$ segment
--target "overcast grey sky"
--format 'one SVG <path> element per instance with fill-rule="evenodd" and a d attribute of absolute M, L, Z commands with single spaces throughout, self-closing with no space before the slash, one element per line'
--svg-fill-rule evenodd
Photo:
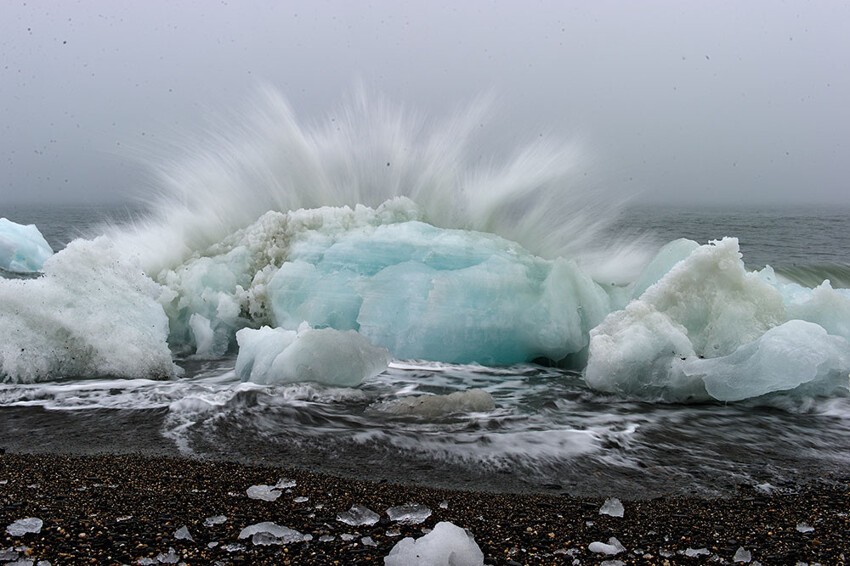
<path fill-rule="evenodd" d="M 8 1 L 3 2 L 0 24 L 0 205 L 15 200 L 119 200 L 139 191 L 144 182 L 143 168 L 125 148 L 152 145 L 169 133 L 201 131 L 210 115 L 240 107 L 261 82 L 277 87 L 305 120 L 326 112 L 360 81 L 396 101 L 437 117 L 484 92 L 497 95 L 494 138 L 510 142 L 512 131 L 523 137 L 540 133 L 578 141 L 592 158 L 595 181 L 644 200 L 719 203 L 850 202 L 850 3 L 841 1 L 798 2 L 752 1 L 533 2 L 261 1 Z"/>

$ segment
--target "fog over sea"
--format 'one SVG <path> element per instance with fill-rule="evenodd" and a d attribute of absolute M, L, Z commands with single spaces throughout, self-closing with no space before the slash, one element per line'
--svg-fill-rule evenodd
<path fill-rule="evenodd" d="M 606 201 L 596 190 L 571 181 L 579 158 L 571 147 L 534 142 L 485 165 L 467 156 L 477 109 L 432 128 L 384 105 L 360 99 L 333 125 L 301 126 L 284 100 L 271 93 L 233 137 L 217 136 L 180 161 L 163 165 L 161 195 L 147 204 L 115 206 L 13 205 L 0 211 L 11 222 L 36 225 L 55 252 L 39 274 L 1 273 L 0 323 L 5 343 L 0 349 L 0 445 L 16 451 L 142 451 L 302 466 L 331 473 L 462 488 L 640 497 L 675 494 L 722 495 L 743 481 L 771 490 L 843 473 L 850 458 L 850 222 L 850 208 L 678 208 Z"/>

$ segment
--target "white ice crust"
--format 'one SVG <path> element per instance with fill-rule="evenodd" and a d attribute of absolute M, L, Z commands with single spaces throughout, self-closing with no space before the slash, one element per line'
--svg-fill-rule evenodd
<path fill-rule="evenodd" d="M 167 378 L 177 373 L 167 344 L 168 320 L 158 299 L 164 290 L 144 274 L 134 262 L 121 256 L 109 240 L 103 237 L 93 240 L 76 240 L 44 263 L 44 276 L 36 279 L 0 279 L 0 378 L 17 382 L 32 382 L 69 377 Z"/>
<path fill-rule="evenodd" d="M 35 225 L 21 225 L 4 218 L 0 218 L 0 268 L 9 272 L 28 273 L 40 271 L 46 259 L 53 255 L 53 250 Z"/>

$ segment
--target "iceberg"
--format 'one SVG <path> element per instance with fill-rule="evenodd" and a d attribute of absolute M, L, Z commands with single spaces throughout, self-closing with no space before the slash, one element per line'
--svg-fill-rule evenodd
<path fill-rule="evenodd" d="M 93 240 L 76 240 L 46 261 L 43 268 L 44 276 L 36 279 L 22 280 L 0 279 L 0 378 L 16 382 L 34 382 L 69 377 L 169 378 L 178 374 L 167 341 L 169 323 L 159 299 L 165 290 L 144 274 L 134 261 L 122 255 L 106 237 Z"/>
<path fill-rule="evenodd" d="M 19 273 L 29 273 L 41 271 L 44 263 L 53 254 L 53 250 L 35 225 L 23 225 L 15 223 L 5 218 L 0 218 L 0 270 Z"/>
<path fill-rule="evenodd" d="M 590 331 L 589 361 L 584 373 L 586 382 L 595 389 L 640 397 L 664 399 L 677 402 L 710 400 L 737 401 L 782 391 L 808 395 L 831 395 L 839 390 L 850 391 L 850 347 L 840 313 L 850 310 L 850 297 L 842 290 L 832 290 L 827 282 L 813 290 L 778 280 L 769 268 L 760 272 L 747 272 L 741 259 L 736 238 L 726 238 L 695 249 L 623 309 L 609 314 L 600 325 Z M 674 256 L 688 249 L 689 244 L 677 244 Z"/>
<path fill-rule="evenodd" d="M 314 329 L 305 324 L 296 332 L 279 328 L 243 329 L 236 333 L 239 349 L 236 365 L 236 373 L 242 380 L 263 384 L 279 384 L 309 381 L 335 386 L 354 387 L 365 379 L 376 376 L 387 368 L 389 361 L 389 354 L 385 349 L 376 347 L 354 330 L 340 331 L 328 328 Z"/>

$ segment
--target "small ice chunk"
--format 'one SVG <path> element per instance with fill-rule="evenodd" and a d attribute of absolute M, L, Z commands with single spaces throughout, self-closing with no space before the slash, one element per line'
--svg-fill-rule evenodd
<path fill-rule="evenodd" d="M 607 560 L 600 563 L 600 566 L 625 566 L 625 564 L 623 561 L 614 559 L 616 560 Z"/>
<path fill-rule="evenodd" d="M 379 521 L 380 517 L 378 514 L 364 506 L 355 503 L 348 511 L 337 514 L 337 520 L 351 526 L 370 526 L 375 524 Z"/>
<path fill-rule="evenodd" d="M 207 547 L 211 549 L 216 547 L 220 544 L 219 543 L 218 541 L 212 541 L 207 544 Z"/>
<path fill-rule="evenodd" d="M 0 561 L 5 562 L 9 562 L 18 558 L 18 553 L 13 547 L 9 547 L 5 549 L 0 549 Z"/>
<path fill-rule="evenodd" d="M 19 537 L 29 533 L 39 533 L 43 525 L 43 521 L 40 518 L 31 517 L 17 520 L 7 526 L 6 531 L 11 537 Z"/>
<path fill-rule="evenodd" d="M 227 521 L 227 517 L 224 515 L 219 515 L 215 516 L 207 517 L 204 522 L 204 527 L 211 527 L 217 525 L 222 524 Z"/>
<path fill-rule="evenodd" d="M 773 493 L 776 489 L 776 487 L 769 483 L 765 482 L 760 484 L 755 485 L 755 488 L 758 492 L 769 495 Z"/>
<path fill-rule="evenodd" d="M 440 510 L 441 509 L 448 509 L 449 507 L 449 502 L 446 500 L 444 500 L 439 503 Z"/>
<path fill-rule="evenodd" d="M 796 525 L 796 530 L 801 533 L 809 533 L 814 531 L 815 529 L 806 523 L 800 523 Z"/>
<path fill-rule="evenodd" d="M 747 550 L 742 547 L 739 547 L 736 552 L 733 558 L 733 562 L 749 563 L 752 559 L 752 555 L 750 551 Z"/>
<path fill-rule="evenodd" d="M 365 546 L 375 547 L 378 545 L 377 544 L 371 537 L 367 536 L 361 538 L 361 543 Z"/>
<path fill-rule="evenodd" d="M 341 540 L 348 542 L 354 540 L 355 536 L 349 533 L 345 533 L 340 535 Z"/>
<path fill-rule="evenodd" d="M 161 553 L 157 555 L 156 559 L 159 563 L 164 564 L 177 564 L 180 560 L 180 555 L 176 553 L 174 548 L 169 547 L 168 552 L 166 553 Z"/>
<path fill-rule="evenodd" d="M 174 533 L 174 538 L 180 540 L 185 540 L 194 541 L 194 540 L 188 529 L 185 525 L 180 528 Z"/>
<path fill-rule="evenodd" d="M 401 536 L 401 531 L 397 529 L 386 530 L 385 536 L 393 538 Z"/>
<path fill-rule="evenodd" d="M 390 357 L 388 350 L 373 345 L 355 330 L 342 331 L 331 328 L 314 329 L 303 325 L 297 332 L 284 329 L 265 326 L 259 329 L 243 328 L 236 333 L 239 350 L 236 363 L 236 373 L 242 381 L 250 381 L 261 384 L 281 384 L 303 382 L 307 381 L 342 387 L 355 387 L 364 380 L 378 375 L 387 369 Z"/>
<path fill-rule="evenodd" d="M 387 514 L 390 520 L 404 524 L 419 524 L 423 522 L 433 513 L 428 507 L 418 504 L 407 504 L 409 505 L 395 506 L 387 509 Z"/>
<path fill-rule="evenodd" d="M 323 535 L 319 537 L 318 541 L 321 542 L 330 542 L 334 540 L 335 540 L 335 536 L 329 535 Z"/>
<path fill-rule="evenodd" d="M 472 535 L 465 530 L 449 522 L 439 522 L 431 532 L 415 540 L 410 537 L 404 538 L 394 546 L 384 560 L 385 566 L 483 566 L 484 562 L 483 554 Z"/>
<path fill-rule="evenodd" d="M 238 538 L 241 539 L 252 537 L 252 542 L 256 545 L 285 544 L 308 540 L 302 533 L 284 526 L 280 526 L 273 522 L 263 522 L 251 525 L 241 530 Z"/>
<path fill-rule="evenodd" d="M 602 542 L 596 541 L 593 542 L 588 545 L 588 550 L 594 553 L 610 555 L 616 555 L 626 550 L 624 546 L 615 538 L 611 537 L 607 544 Z"/>
<path fill-rule="evenodd" d="M 274 487 L 281 490 L 294 488 L 297 484 L 297 481 L 286 478 L 281 478 L 275 485 Z"/>
<path fill-rule="evenodd" d="M 706 548 L 701 548 L 696 549 L 692 548 L 687 548 L 684 552 L 685 555 L 689 557 L 696 557 L 704 555 L 709 555 L 710 551 Z"/>
<path fill-rule="evenodd" d="M 271 486 L 262 484 L 260 485 L 254 485 L 249 487 L 246 491 L 248 497 L 254 499 L 262 500 L 272 502 L 278 499 L 282 492 L 274 486 Z"/>
<path fill-rule="evenodd" d="M 138 559 L 136 563 L 140 566 L 154 566 L 158 564 L 158 562 L 156 559 L 148 557 L 143 557 L 139 559 Z"/>
<path fill-rule="evenodd" d="M 308 497 L 302 496 L 298 496 L 300 497 L 296 497 L 292 500 L 296 503 L 304 503 L 308 501 L 309 499 Z"/>
<path fill-rule="evenodd" d="M 624 517 L 624 508 L 620 500 L 616 498 L 608 498 L 604 503 L 599 510 L 599 515 L 608 515 L 614 517 Z"/>
<path fill-rule="evenodd" d="M 223 547 L 226 551 L 230 553 L 241 552 L 245 550 L 245 546 L 241 544 L 237 543 L 230 543 Z"/>

